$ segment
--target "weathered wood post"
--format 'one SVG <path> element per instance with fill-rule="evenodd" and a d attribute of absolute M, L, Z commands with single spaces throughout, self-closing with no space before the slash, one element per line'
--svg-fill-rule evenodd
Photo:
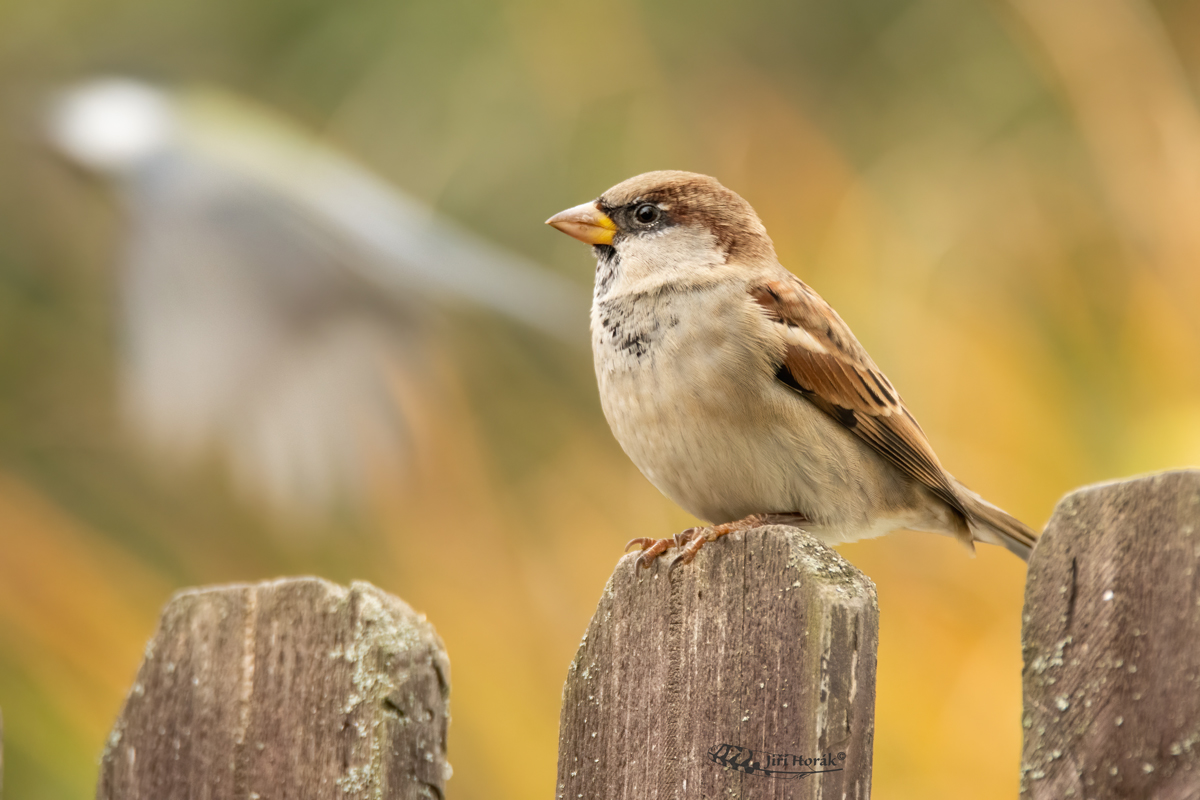
<path fill-rule="evenodd" d="M 296 798 L 441 798 L 449 768 L 444 758 L 448 717 L 448 660 L 433 627 L 403 602 L 366 583 L 356 582 L 348 589 L 313 577 L 183 591 L 168 603 L 102 758 L 96 797 L 105 800 Z"/>
<path fill-rule="evenodd" d="M 667 575 L 670 553 L 650 570 L 635 570 L 633 553 L 621 560 L 609 581 L 567 676 L 563 699 L 556 797 L 562 800 L 666 800 L 670 798 L 868 798 L 870 790 L 878 614 L 874 585 L 832 550 L 806 534 L 784 527 L 768 527 L 728 536 L 702 550 L 693 563 Z"/>
<path fill-rule="evenodd" d="M 1024 739 L 1021 792 L 1033 798 L 1200 798 L 1200 471 L 1188 470 L 1093 486 L 1070 493 L 1059 504 L 1030 561 L 1023 624 L 1024 674 Z"/>

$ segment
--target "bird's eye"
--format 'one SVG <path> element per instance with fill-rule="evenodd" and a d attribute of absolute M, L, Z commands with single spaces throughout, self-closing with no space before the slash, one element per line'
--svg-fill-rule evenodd
<path fill-rule="evenodd" d="M 635 208 L 634 212 L 634 216 L 637 221 L 642 224 L 647 225 L 651 224 L 659 219 L 661 213 L 659 208 L 655 205 L 651 203 L 642 203 Z"/>

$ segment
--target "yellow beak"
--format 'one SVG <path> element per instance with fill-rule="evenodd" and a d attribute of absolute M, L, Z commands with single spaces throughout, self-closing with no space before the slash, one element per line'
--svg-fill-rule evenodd
<path fill-rule="evenodd" d="M 547 224 L 579 240 L 592 245 L 610 245 L 618 226 L 597 206 L 596 202 L 587 202 L 558 213 L 547 220 Z"/>

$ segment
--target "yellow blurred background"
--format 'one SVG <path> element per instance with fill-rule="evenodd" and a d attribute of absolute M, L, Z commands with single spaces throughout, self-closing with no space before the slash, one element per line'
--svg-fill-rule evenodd
<path fill-rule="evenodd" d="M 239 489 L 218 458 L 193 467 L 164 466 L 130 434 L 119 407 L 119 266 L 128 220 L 110 185 L 70 166 L 44 142 L 44 99 L 61 86 L 98 73 L 130 74 L 172 87 L 221 86 L 290 118 L 462 226 L 586 287 L 593 264 L 586 249 L 540 224 L 548 216 L 642 170 L 673 168 L 711 173 L 757 207 L 785 264 L 832 302 L 903 394 L 947 467 L 973 489 L 1040 529 L 1061 494 L 1084 483 L 1200 462 L 1200 5 L 1176 0 L 899 0 L 567 3 L 451 0 L 13 0 L 0 4 L 0 704 L 4 717 L 5 790 L 16 800 L 91 797 L 99 753 L 163 603 L 178 587 L 292 574 L 370 580 L 429 615 L 452 657 L 451 799 L 550 797 L 553 792 L 559 700 L 567 665 L 626 538 L 668 535 L 694 522 L 642 479 L 611 438 L 596 402 L 589 354 L 468 307 L 447 314 L 430 349 L 439 388 L 419 417 L 420 441 L 406 476 L 378 474 L 365 507 L 302 523 L 276 514 Z M 881 612 L 874 788 L 881 798 L 1012 798 L 1017 792 L 1020 742 L 1020 620 L 1024 567 L 1008 553 L 984 545 L 973 560 L 949 539 L 901 534 L 840 549 L 878 584 Z"/>

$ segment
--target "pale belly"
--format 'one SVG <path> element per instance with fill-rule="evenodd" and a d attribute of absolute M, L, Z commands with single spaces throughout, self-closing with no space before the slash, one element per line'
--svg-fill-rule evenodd
<path fill-rule="evenodd" d="M 762 345 L 748 346 L 764 334 L 753 326 L 765 324 L 751 315 L 720 314 L 745 326 L 739 330 L 714 325 L 692 326 L 673 307 L 677 296 L 600 303 L 593 312 L 593 344 L 603 409 L 616 438 L 639 469 L 659 490 L 695 516 L 717 524 L 758 513 L 801 513 L 833 541 L 875 536 L 882 506 L 894 507 L 896 497 L 881 497 L 875 454 L 865 454 L 854 436 L 779 381 Z M 743 304 L 745 295 L 716 289 L 703 300 L 716 313 L 723 303 Z M 905 486 L 883 487 L 884 493 L 905 492 Z M 888 531 L 898 526 L 886 521 Z"/>

